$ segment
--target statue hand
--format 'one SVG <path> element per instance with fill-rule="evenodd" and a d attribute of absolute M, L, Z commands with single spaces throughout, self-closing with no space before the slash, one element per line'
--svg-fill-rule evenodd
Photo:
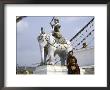
<path fill-rule="evenodd" d="M 55 16 L 52 18 L 55 19 Z"/>

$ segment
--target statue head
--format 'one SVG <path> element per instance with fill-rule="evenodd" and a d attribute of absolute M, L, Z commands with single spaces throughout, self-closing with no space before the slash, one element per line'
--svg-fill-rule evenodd
<path fill-rule="evenodd" d="M 43 27 L 41 27 L 41 34 L 45 34 L 44 29 L 43 31 Z"/>
<path fill-rule="evenodd" d="M 59 23 L 59 21 L 58 17 L 54 17 L 54 23 L 56 23 L 54 24 Z"/>

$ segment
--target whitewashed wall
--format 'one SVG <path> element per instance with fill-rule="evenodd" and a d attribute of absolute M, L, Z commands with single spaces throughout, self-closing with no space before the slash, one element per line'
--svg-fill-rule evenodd
<path fill-rule="evenodd" d="M 77 63 L 78 61 L 79 66 L 83 66 L 94 65 L 94 48 L 85 48 L 83 49 L 82 49 L 74 51 L 74 54 L 77 59 Z"/>

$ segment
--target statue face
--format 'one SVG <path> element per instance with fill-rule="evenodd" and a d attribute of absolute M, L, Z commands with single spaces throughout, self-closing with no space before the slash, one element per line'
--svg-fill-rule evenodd
<path fill-rule="evenodd" d="M 54 23 L 57 24 L 58 22 L 58 20 L 54 19 Z"/>
<path fill-rule="evenodd" d="M 38 39 L 39 42 L 42 38 L 41 36 L 38 36 L 37 40 Z"/>
<path fill-rule="evenodd" d="M 38 41 L 43 39 L 44 35 L 44 34 L 41 33 L 39 37 L 38 35 Z"/>

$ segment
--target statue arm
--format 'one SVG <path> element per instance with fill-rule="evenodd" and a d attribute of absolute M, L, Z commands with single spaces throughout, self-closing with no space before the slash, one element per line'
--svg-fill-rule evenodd
<path fill-rule="evenodd" d="M 53 17 L 50 23 L 50 24 L 53 29 L 54 24 L 53 26 L 52 22 L 54 19 L 54 17 Z"/>
<path fill-rule="evenodd" d="M 53 29 L 53 25 L 51 21 L 50 24 Z"/>

